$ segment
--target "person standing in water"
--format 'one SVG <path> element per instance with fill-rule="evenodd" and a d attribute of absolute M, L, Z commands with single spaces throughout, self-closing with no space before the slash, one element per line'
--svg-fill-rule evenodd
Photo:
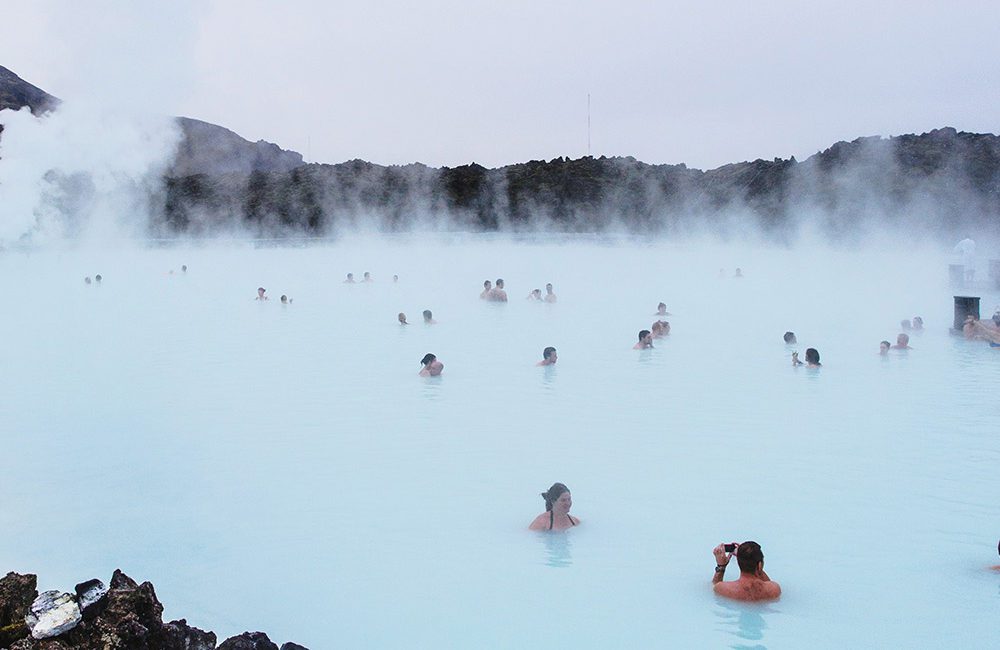
<path fill-rule="evenodd" d="M 492 286 L 492 282 L 489 280 L 485 280 L 483 284 L 484 288 L 480 295 L 480 299 L 487 300 L 491 300 Z"/>
<path fill-rule="evenodd" d="M 653 338 L 650 330 L 641 330 L 638 334 L 638 342 L 632 348 L 638 350 L 645 349 L 649 349 L 653 348 Z"/>
<path fill-rule="evenodd" d="M 543 359 L 535 365 L 539 366 L 551 366 L 556 364 L 558 358 L 556 348 L 550 346 L 543 349 Z"/>
<path fill-rule="evenodd" d="M 764 571 L 764 558 L 760 545 L 753 541 L 747 541 L 742 543 L 720 544 L 712 550 L 717 563 L 712 580 L 713 589 L 716 594 L 728 598 L 741 601 L 757 601 L 777 599 L 781 594 L 781 589 L 779 584 L 770 580 L 769 576 Z M 736 581 L 724 582 L 724 575 L 730 559 L 735 553 L 741 576 Z"/>
<path fill-rule="evenodd" d="M 545 503 L 546 511 L 536 517 L 529 526 L 529 530 L 538 531 L 562 531 L 579 525 L 579 519 L 568 514 L 572 506 L 572 500 L 569 488 L 561 483 L 554 483 L 546 492 L 540 493 Z"/>
<path fill-rule="evenodd" d="M 539 289 L 535 289 L 530 292 L 526 298 L 528 300 L 542 301 L 541 290 Z"/>
<path fill-rule="evenodd" d="M 438 361 L 435 355 L 431 353 L 427 353 L 422 359 L 420 364 L 424 367 L 419 371 L 418 375 L 422 377 L 438 376 L 442 373 L 444 366 L 443 362 Z"/>
<path fill-rule="evenodd" d="M 261 301 L 265 301 L 270 299 L 265 295 L 266 289 L 260 286 L 257 291 L 257 295 L 256 300 Z"/>
<path fill-rule="evenodd" d="M 355 279 L 354 278 L 353 273 L 347 273 L 346 278 L 343 283 L 355 283 Z"/>
<path fill-rule="evenodd" d="M 892 349 L 899 350 L 908 350 L 912 349 L 909 345 L 909 335 L 905 333 L 900 333 L 897 337 L 896 345 L 892 346 Z"/>
<path fill-rule="evenodd" d="M 657 310 L 655 315 L 663 317 L 672 315 L 671 313 L 667 312 L 666 307 L 666 303 L 660 302 L 657 306 Z"/>
<path fill-rule="evenodd" d="M 490 299 L 499 302 L 508 302 L 508 297 L 506 292 L 504 289 L 505 284 L 503 278 L 498 278 L 495 283 L 494 287 L 490 293 Z"/>
<path fill-rule="evenodd" d="M 433 318 L 432 311 L 428 309 L 422 312 L 424 323 L 429 325 L 438 323 Z"/>
<path fill-rule="evenodd" d="M 819 351 L 814 348 L 807 348 L 805 355 L 806 362 L 806 366 L 810 368 L 817 368 L 821 367 Z"/>
<path fill-rule="evenodd" d="M 398 315 L 398 320 L 401 325 L 406 325 L 410 324 L 407 321 L 405 313 L 401 312 Z"/>
<path fill-rule="evenodd" d="M 544 301 L 548 303 L 553 303 L 557 302 L 557 297 L 554 293 L 553 289 L 553 285 L 551 283 L 547 283 L 545 289 L 546 287 L 546 293 Z"/>
<path fill-rule="evenodd" d="M 880 353 L 879 351 L 880 356 L 887 356 L 891 346 L 890 342 L 886 340 L 880 341 Z"/>
<path fill-rule="evenodd" d="M 373 280 L 369 271 L 368 273 L 367 271 L 363 273 L 363 278 L 362 282 L 366 283 L 370 283 L 374 281 Z"/>

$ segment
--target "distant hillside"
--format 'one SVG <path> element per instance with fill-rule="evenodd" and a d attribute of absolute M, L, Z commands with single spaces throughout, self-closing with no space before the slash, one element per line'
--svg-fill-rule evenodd
<path fill-rule="evenodd" d="M 156 207 L 150 234 L 206 236 L 235 230 L 261 236 L 324 236 L 357 227 L 396 231 L 425 227 L 489 231 L 547 229 L 572 232 L 596 232 L 611 229 L 670 234 L 704 231 L 737 237 L 752 227 L 780 240 L 792 237 L 806 222 L 835 238 L 859 237 L 869 226 L 884 226 L 909 235 L 924 231 L 950 237 L 970 229 L 995 234 L 1000 223 L 1000 140 L 995 135 L 959 132 L 952 128 L 890 138 L 868 137 L 835 144 L 801 162 L 793 158 L 734 163 L 706 171 L 675 165 L 652 165 L 630 158 L 559 158 L 488 169 L 476 164 L 437 169 L 422 165 L 382 166 L 358 160 L 337 164 L 303 164 L 300 155 L 265 142 L 250 143 L 226 128 L 178 117 L 184 135 L 175 160 L 164 179 L 164 190 L 151 198 Z M 10 106 L 30 105 L 35 112 L 51 109 L 58 101 L 0 67 L 0 94 Z"/>
<path fill-rule="evenodd" d="M 262 140 L 255 143 L 250 142 L 225 128 L 202 121 L 182 117 L 176 118 L 182 132 L 182 139 L 169 172 L 170 176 L 184 176 L 194 174 L 249 174 L 255 171 L 268 172 L 285 172 L 303 164 L 302 156 L 296 152 L 283 150 L 276 145 Z M 36 116 L 59 107 L 60 100 L 28 83 L 6 68 L 0 66 L 0 110 L 9 108 L 15 111 L 27 105 Z"/>

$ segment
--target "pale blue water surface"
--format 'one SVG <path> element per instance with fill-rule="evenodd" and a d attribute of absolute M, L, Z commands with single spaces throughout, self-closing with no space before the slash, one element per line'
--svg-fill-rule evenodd
<path fill-rule="evenodd" d="M 352 241 L 309 247 L 260 247 L 247 242 L 188 247 L 8 252 L 0 255 L 6 307 L 1 323 L 0 424 L 5 452 L 0 459 L 0 560 L 5 570 L 39 573 L 39 589 L 66 588 L 91 576 L 107 580 L 114 568 L 155 584 L 166 615 L 227 636 L 252 629 L 314 648 L 571 647 L 989 647 L 995 645 L 1000 576 L 984 568 L 998 562 L 997 427 L 1000 350 L 951 337 L 952 301 L 944 255 L 913 250 L 875 253 L 677 244 L 536 236 L 530 241 L 441 235 Z M 722 602 L 710 590 L 714 544 L 747 538 L 763 544 L 768 572 L 785 589 L 781 601 L 756 607 Z M 581 526 L 561 535 L 529 533 L 525 526 L 543 509 L 539 493 L 556 480 L 570 485 Z M 630 349 L 662 299 L 668 306 L 673 333 L 649 352 Z M 879 339 L 895 340 L 900 320 L 918 315 L 927 323 L 908 353 L 877 354 Z M 506 279 L 509 305 L 479 301 L 483 279 Z M 818 347 L 822 370 L 792 369 L 789 352 Z M 419 379 L 419 358 L 432 351 L 446 364 L 441 378 Z M 523 297 L 553 281 L 558 304 L 528 303 Z M 558 347 L 557 367 L 534 367 L 546 345 Z M 986 317 L 1000 298 L 993 289 L 978 287 Z M 376 282 L 345 286 L 343 276 L 368 270 Z M 794 349 L 780 340 L 786 328 L 799 335 Z M 268 288 L 269 303 L 254 302 L 256 286 Z M 438 325 L 420 323 L 424 308 L 432 309 Z M 102 286 L 82 283 L 98 272 Z M 413 324 L 396 324 L 402 310 Z"/>

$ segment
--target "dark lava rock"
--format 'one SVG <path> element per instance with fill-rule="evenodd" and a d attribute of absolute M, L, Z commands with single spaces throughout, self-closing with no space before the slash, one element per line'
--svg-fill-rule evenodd
<path fill-rule="evenodd" d="M 214 632 L 208 632 L 188 626 L 184 618 L 164 625 L 165 636 L 170 642 L 163 647 L 175 648 L 182 650 L 216 650 L 217 637 Z"/>
<path fill-rule="evenodd" d="M 0 580 L 0 647 L 8 647 L 15 641 L 25 637 L 30 633 L 24 619 L 37 595 L 37 576 L 30 574 L 23 575 L 11 572 Z"/>
<path fill-rule="evenodd" d="M 106 597 L 109 590 L 100 579 L 91 579 L 75 586 L 75 591 L 80 610 L 85 620 L 92 619 L 102 612 L 107 602 Z"/>
<path fill-rule="evenodd" d="M 278 646 L 269 640 L 266 634 L 259 632 L 244 632 L 244 633 L 230 638 L 226 640 L 218 646 L 218 650 L 279 650 Z"/>
<path fill-rule="evenodd" d="M 280 650 L 308 650 L 308 648 L 292 642 L 287 642 L 281 645 Z"/>

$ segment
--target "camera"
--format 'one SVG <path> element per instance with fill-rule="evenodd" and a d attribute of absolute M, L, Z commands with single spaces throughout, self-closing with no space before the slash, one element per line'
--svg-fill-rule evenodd
<path fill-rule="evenodd" d="M 728 553 L 736 552 L 735 551 L 738 545 L 737 543 L 726 543 L 728 544 L 724 544 L 724 551 Z"/>

